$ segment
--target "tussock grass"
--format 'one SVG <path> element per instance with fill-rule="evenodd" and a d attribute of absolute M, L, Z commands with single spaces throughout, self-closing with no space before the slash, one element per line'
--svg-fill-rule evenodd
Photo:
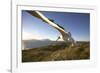
<path fill-rule="evenodd" d="M 22 62 L 32 62 L 47 61 L 53 61 L 68 60 L 76 60 L 89 59 L 90 57 L 90 47 L 89 42 L 78 42 L 78 45 L 72 47 L 68 47 L 65 43 L 59 45 L 55 44 L 57 45 L 51 45 L 43 47 L 30 49 L 28 50 L 22 50 Z"/>

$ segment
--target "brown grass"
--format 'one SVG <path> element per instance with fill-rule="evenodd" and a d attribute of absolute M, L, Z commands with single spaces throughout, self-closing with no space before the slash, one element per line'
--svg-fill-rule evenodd
<path fill-rule="evenodd" d="M 73 47 L 69 47 L 64 44 L 64 43 L 59 45 L 55 44 L 57 45 L 51 45 L 39 48 L 35 48 L 27 50 L 22 50 L 22 62 L 32 62 L 47 61 L 53 61 L 68 60 L 76 60 L 89 59 L 90 57 L 90 49 L 89 42 L 78 42 L 78 45 L 77 45 Z"/>

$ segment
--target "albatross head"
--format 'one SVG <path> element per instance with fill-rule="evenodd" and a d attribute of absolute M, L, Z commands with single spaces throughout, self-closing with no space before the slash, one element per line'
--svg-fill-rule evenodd
<path fill-rule="evenodd" d="M 71 43 L 71 46 L 74 46 L 76 42 L 75 41 L 72 37 L 70 32 L 67 32 L 62 35 L 62 39 L 63 39 L 65 43 L 69 43 L 67 42 Z"/>

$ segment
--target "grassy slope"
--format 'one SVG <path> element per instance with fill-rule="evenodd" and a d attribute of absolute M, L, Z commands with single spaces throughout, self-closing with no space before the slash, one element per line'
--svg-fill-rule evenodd
<path fill-rule="evenodd" d="M 74 60 L 89 59 L 90 57 L 90 49 L 89 42 L 78 42 L 78 45 L 73 47 L 67 47 L 64 43 L 59 45 L 51 45 L 39 48 L 35 48 L 27 50 L 23 50 L 22 53 L 22 62 L 31 62 L 46 61 L 51 61 L 66 60 Z"/>

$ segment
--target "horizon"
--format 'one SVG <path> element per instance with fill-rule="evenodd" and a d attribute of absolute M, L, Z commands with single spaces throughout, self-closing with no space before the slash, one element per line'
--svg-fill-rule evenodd
<path fill-rule="evenodd" d="M 44 39 L 25 39 L 21 41 L 27 41 L 34 40 L 32 41 L 37 40 L 41 41 L 45 40 L 54 41 L 56 40 Z M 85 40 L 83 41 L 75 41 L 78 42 L 91 42 L 87 40 L 88 41 Z M 62 40 L 57 40 L 60 41 L 64 41 Z"/>

